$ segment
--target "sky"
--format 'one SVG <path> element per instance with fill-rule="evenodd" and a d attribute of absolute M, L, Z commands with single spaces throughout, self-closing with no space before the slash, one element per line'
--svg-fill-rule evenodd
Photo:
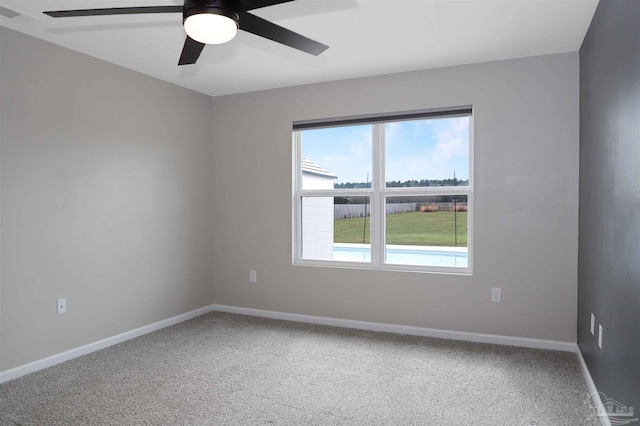
<path fill-rule="evenodd" d="M 385 158 L 386 172 L 385 181 L 399 181 L 428 179 L 453 179 L 454 170 L 457 179 L 467 180 L 469 176 L 469 117 L 448 117 L 409 121 L 392 122 L 385 124 L 385 134 L 386 150 Z M 366 182 L 368 173 L 371 180 L 372 158 L 372 125 L 358 125 L 302 131 L 302 156 L 310 160 L 338 176 L 335 183 L 352 182 Z"/>

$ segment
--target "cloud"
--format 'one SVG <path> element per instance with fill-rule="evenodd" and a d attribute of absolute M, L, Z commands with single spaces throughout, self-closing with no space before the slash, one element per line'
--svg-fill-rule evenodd
<path fill-rule="evenodd" d="M 388 146 L 393 146 L 394 142 L 401 138 L 403 133 L 404 126 L 403 126 L 398 122 L 394 122 L 385 124 L 385 141 Z"/>
<path fill-rule="evenodd" d="M 434 159 L 438 161 L 445 161 L 450 160 L 454 157 L 467 156 L 469 151 L 469 129 L 468 120 L 457 120 L 452 122 L 450 126 L 439 132 L 437 142 L 436 148 L 433 154 Z"/>
<path fill-rule="evenodd" d="M 452 178 L 455 170 L 456 177 L 463 179 L 468 179 L 469 163 L 469 121 L 465 118 L 448 118 L 444 119 L 433 119 L 414 122 L 406 122 L 394 128 L 391 137 L 387 136 L 388 143 L 386 170 L 387 180 L 434 179 L 441 179 Z"/>
<path fill-rule="evenodd" d="M 385 127 L 386 157 L 386 180 L 435 179 L 453 178 L 454 170 L 458 179 L 467 179 L 469 170 L 469 119 L 460 117 L 386 123 Z M 308 131 L 304 132 L 303 151 L 305 157 L 338 176 L 337 182 L 365 182 L 368 173 L 371 180 L 372 156 L 372 125 L 360 125 Z"/>
<path fill-rule="evenodd" d="M 372 156 L 372 135 L 371 126 L 353 126 L 328 129 L 317 139 L 310 140 L 308 145 L 304 146 L 302 150 L 310 152 L 305 157 L 338 176 L 337 182 L 361 182 L 365 181 L 368 173 L 371 180 Z"/>

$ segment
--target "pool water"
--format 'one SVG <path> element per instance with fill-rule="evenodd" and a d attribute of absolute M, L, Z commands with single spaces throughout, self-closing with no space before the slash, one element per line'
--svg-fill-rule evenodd
<path fill-rule="evenodd" d="M 386 250 L 386 263 L 390 264 L 407 265 L 435 266 L 440 267 L 455 267 L 466 268 L 468 265 L 468 253 L 459 249 L 444 248 L 440 249 L 432 247 L 426 248 L 422 247 L 410 248 L 389 246 Z M 369 247 L 361 245 L 335 244 L 333 250 L 333 260 L 339 261 L 358 262 L 371 262 L 371 251 Z"/>

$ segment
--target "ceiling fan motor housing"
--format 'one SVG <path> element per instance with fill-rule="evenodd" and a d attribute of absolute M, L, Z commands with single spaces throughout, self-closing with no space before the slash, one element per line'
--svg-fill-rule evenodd
<path fill-rule="evenodd" d="M 225 16 L 231 19 L 239 26 L 239 17 L 230 6 L 229 1 L 217 0 L 185 0 L 183 15 L 183 24 L 189 16 L 203 14 L 213 14 Z"/>

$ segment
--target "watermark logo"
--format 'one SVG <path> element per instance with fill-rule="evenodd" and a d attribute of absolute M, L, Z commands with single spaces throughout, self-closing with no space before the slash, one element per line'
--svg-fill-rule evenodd
<path fill-rule="evenodd" d="M 607 418 L 612 426 L 625 425 L 639 420 L 637 418 L 633 418 L 634 414 L 634 408 L 625 406 L 625 405 L 613 399 L 609 398 L 603 392 L 600 392 L 589 395 L 589 398 L 584 403 L 589 405 L 594 414 L 589 418 Z M 599 406 L 595 401 L 601 401 L 602 405 Z"/>

